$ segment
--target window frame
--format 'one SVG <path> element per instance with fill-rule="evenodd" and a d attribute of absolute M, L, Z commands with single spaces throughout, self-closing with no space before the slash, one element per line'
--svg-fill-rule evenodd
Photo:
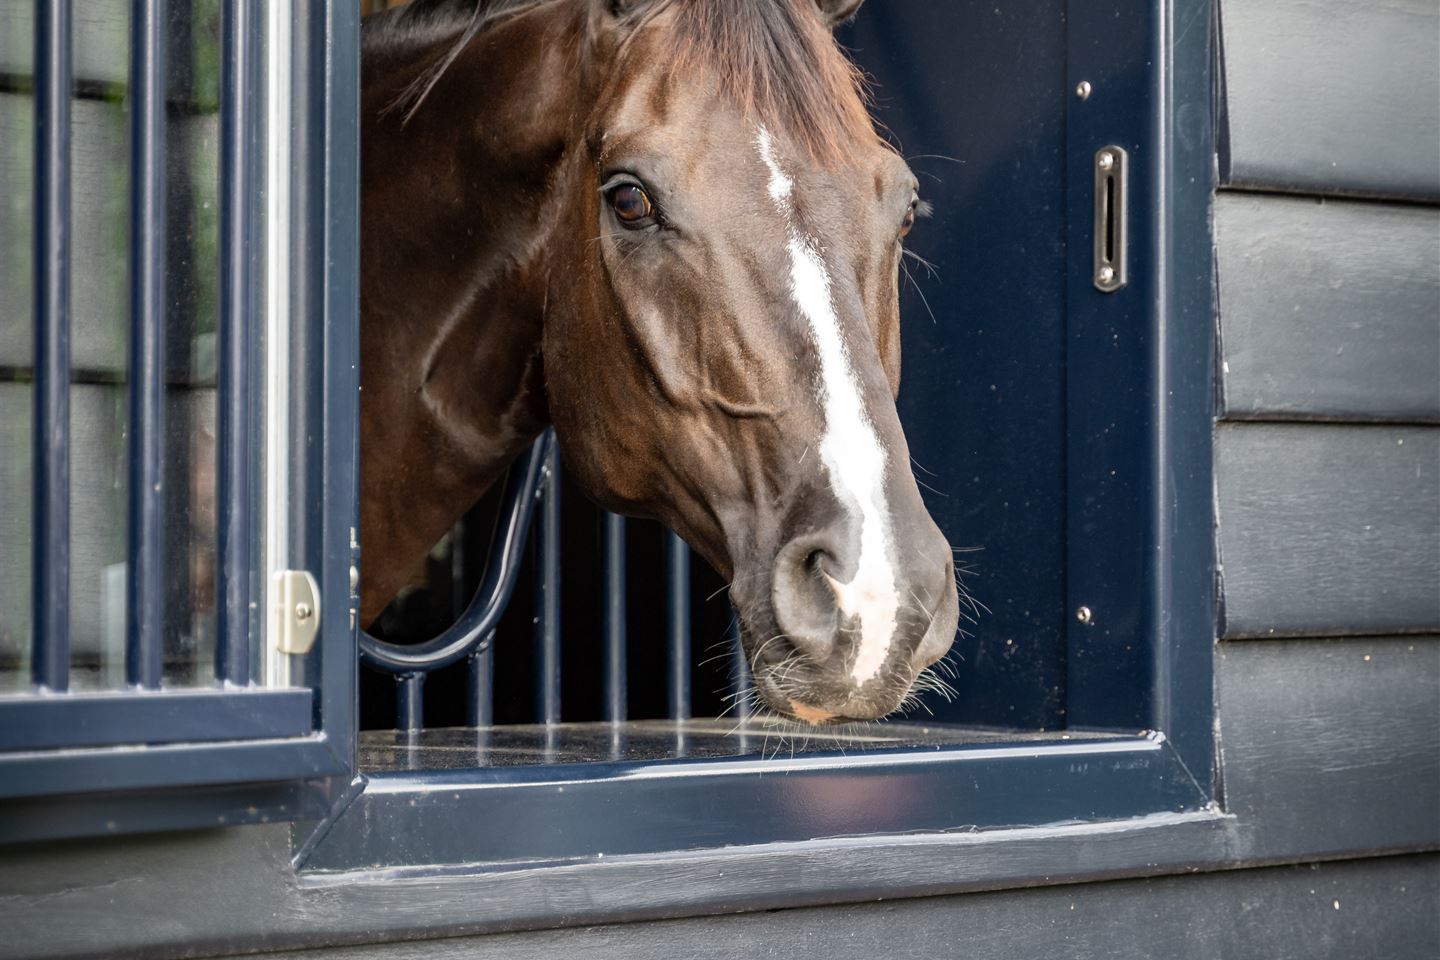
<path fill-rule="evenodd" d="M 137 690 L 67 694 L 33 693 L 0 698 L 0 721 L 6 728 L 0 770 L 0 842 L 318 817 L 329 811 L 350 782 L 354 762 L 356 597 L 351 571 L 357 561 L 358 327 L 358 11 L 342 0 L 284 7 L 293 15 L 293 79 L 296 95 L 291 276 L 319 280 L 296 283 L 291 304 L 291 371 L 306 385 L 292 413 L 292 435 L 304 438 L 291 447 L 293 551 L 288 565 L 314 574 L 322 598 L 320 627 L 313 647 L 296 665 L 301 684 L 288 688 L 230 685 L 184 690 Z M 252 59 L 241 99 L 259 101 L 261 75 L 252 61 L 268 38 L 256 4 L 227 1 L 246 17 L 239 32 Z M 253 545 L 260 535 L 262 502 L 251 496 L 238 507 L 240 535 Z M 267 433 L 250 404 L 240 450 L 254 463 Z M 261 157 L 258 111 L 250 108 L 243 162 L 256 169 Z M 264 275 L 263 254 L 253 242 L 240 256 L 250 278 Z M 252 363 L 246 380 L 252 399 L 263 388 L 261 364 Z M 266 579 L 251 549 L 248 578 L 252 591 Z M 263 606 L 255 595 L 247 615 L 253 624 Z M 244 199 L 258 216 L 259 190 Z M 256 292 L 239 291 L 254 312 Z M 266 637 L 264 623 L 251 636 Z"/>
<path fill-rule="evenodd" d="M 1216 617 L 1211 464 L 1214 329 L 1209 209 L 1213 190 L 1212 7 L 1208 0 L 1157 0 L 1131 18 L 1111 18 L 1068 3 L 1066 170 L 1069 229 L 1067 262 L 1068 590 L 1071 611 L 1090 607 L 1088 622 L 1073 617 L 1067 641 L 1067 716 L 1070 729 L 1109 731 L 1103 740 L 1073 740 L 1059 731 L 1047 742 L 768 759 L 738 758 L 372 774 L 314 833 L 296 833 L 297 865 L 318 882 L 467 874 L 496 875 L 523 867 L 597 865 L 597 858 L 670 857 L 724 860 L 720 847 L 800 851 L 821 837 L 861 837 L 886 845 L 904 832 L 931 836 L 1041 824 L 1163 824 L 1207 835 L 1216 814 L 1213 659 Z M 1130 279 L 1119 293 L 1099 293 L 1093 284 L 1093 162 L 1099 146 L 1124 146 L 1130 156 Z M 827 797 L 906 798 L 908 818 L 898 822 L 887 809 L 854 809 L 834 823 L 815 813 Z M 834 878 L 836 890 L 855 887 L 855 876 Z M 1097 96 L 1079 97 L 1079 82 L 1088 81 Z M 756 901 L 784 902 L 778 891 Z M 970 808 L 957 799 L 983 797 Z"/>
<path fill-rule="evenodd" d="M 319 431 L 302 475 L 314 495 L 300 498 L 304 558 L 330 602 L 306 669 L 316 688 L 314 733 L 304 737 L 21 753 L 3 758 L 0 783 L 25 785 L 29 795 L 0 803 L 0 839 L 23 839 L 318 817 L 293 831 L 296 864 L 313 882 L 366 884 L 388 870 L 423 876 L 460 872 L 483 875 L 503 890 L 524 888 L 513 856 L 496 858 L 473 842 L 506 806 L 532 830 L 572 827 L 569 846 L 550 851 L 543 864 L 584 864 L 611 847 L 622 857 L 664 854 L 698 865 L 725 858 L 716 845 L 807 856 L 807 843 L 845 844 L 794 803 L 795 816 L 775 818 L 747 811 L 882 786 L 889 797 L 929 792 L 932 813 L 906 822 L 857 821 L 862 845 L 890 848 L 908 828 L 933 839 L 976 830 L 998 842 L 1016 824 L 1113 822 L 1126 829 L 1160 818 L 1180 830 L 1205 832 L 1214 816 L 1212 656 L 1215 620 L 1210 451 L 1213 334 L 1209 218 L 1213 171 L 1210 41 L 1208 0 L 1164 0 L 1132 19 L 1098 19 L 1071 5 L 1067 73 L 1071 89 L 1083 79 L 1127 96 L 1067 103 L 1072 351 L 1068 371 L 1072 545 L 1093 572 L 1071 555 L 1070 598 L 1078 605 L 1107 597 L 1093 628 L 1071 625 L 1069 723 L 1116 732 L 1101 741 L 1071 741 L 872 754 L 856 758 L 738 759 L 588 766 L 557 782 L 554 769 L 485 769 L 431 776 L 401 774 L 352 779 L 355 738 L 355 626 L 334 601 L 343 595 L 355 612 L 358 313 L 358 12 L 352 2 L 329 0 L 295 22 L 308 64 L 306 104 L 316 117 L 297 147 L 297 273 L 324 278 L 301 292 L 300 322 L 311 321 L 306 423 Z M 1098 296 L 1090 283 L 1090 166 L 1097 145 L 1125 144 L 1133 159 L 1132 279 L 1122 295 Z M 671 828 L 617 846 L 606 832 L 636 789 L 658 810 L 670 800 L 701 812 L 719 796 L 740 818 L 712 838 Z M 1127 417 L 1120 461 L 1086 455 L 1113 417 Z M 983 817 L 952 806 L 965 791 L 985 795 Z M 1146 334 L 1111 354 L 1111 332 L 1138 327 Z M 865 883 L 849 875 L 807 886 L 846 891 Z M 772 890 L 753 902 L 782 903 L 788 895 Z M 1126 465 L 1123 478 L 1107 479 L 1114 462 Z M 915 845 L 951 852 L 952 841 Z M 910 887 L 898 880 L 884 887 L 892 895 Z M 563 785 L 572 799 L 552 806 Z"/>

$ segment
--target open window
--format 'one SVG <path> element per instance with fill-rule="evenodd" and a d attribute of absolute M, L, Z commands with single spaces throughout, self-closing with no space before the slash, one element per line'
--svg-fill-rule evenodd
<path fill-rule="evenodd" d="M 6 245 L 36 254 L 37 288 L 23 271 L 0 274 L 10 302 L 40 304 L 34 317 L 7 318 L 0 373 L 9 517 L 37 517 L 0 560 L 8 625 L 0 633 L 0 773 L 8 836 L 48 836 L 274 818 L 321 820 L 297 828 L 297 859 L 310 871 L 540 863 L 819 838 L 1115 819 L 1204 808 L 1212 799 L 1210 654 L 1214 633 L 1211 515 L 1210 100 L 1208 33 L 1159 4 L 1106 17 L 1056 1 L 1001 12 L 914 0 L 870 4 L 840 38 L 875 81 L 876 113 L 921 176 L 938 215 L 914 234 L 913 282 L 903 282 L 905 370 L 900 409 L 930 510 L 956 546 L 975 546 L 969 589 L 988 608 L 955 644 L 955 699 L 932 698 L 907 720 L 780 745 L 761 725 L 711 720 L 737 672 L 725 650 L 729 616 L 712 577 L 660 528 L 601 516 L 554 481 L 564 470 L 542 446 L 432 555 L 428 586 L 398 606 L 375 641 L 360 642 L 354 616 L 355 530 L 358 0 L 253 6 L 225 0 L 220 24 L 177 1 L 165 26 L 76 15 L 72 61 L 5 50 L 0 122 L 33 132 L 70 116 L 71 142 L 15 150 L 11 171 L 73 171 L 67 178 L 25 180 L 6 212 Z M 119 235 L 94 261 L 124 273 L 96 334 L 122 346 L 98 384 L 79 375 L 89 341 L 81 301 L 84 202 L 80 115 L 95 106 L 135 149 L 127 174 L 104 184 Z M 112 553 L 83 563 L 77 511 L 106 502 Z M 95 387 L 102 417 L 134 424 L 125 442 L 76 424 L 82 393 Z M 28 581 L 67 576 L 71 597 L 31 624 Z M 110 75 L 87 87 L 86 36 L 112 38 L 117 29 L 133 46 L 107 39 Z M 135 496 L 85 489 L 79 465 L 96 450 L 101 473 Z M 97 691 L 54 692 L 61 672 L 75 677 L 93 651 Z M 21 397 L 69 394 L 71 417 L 25 407 Z M 1097 253 L 1126 266 L 1123 285 L 1098 281 Z M 319 636 L 308 650 L 288 632 L 317 616 Z M 171 67 L 162 77 L 138 51 L 165 48 Z M 1098 169 L 1103 152 L 1124 158 L 1123 181 Z M 208 495 L 216 521 L 185 541 Z M 175 92 L 183 42 L 201 49 Z M 210 602 L 195 581 L 208 561 L 215 584 Z M 413 652 L 459 617 L 461 631 Z M 173 296 L 153 298 L 158 263 Z M 69 525 L 46 506 L 69 498 Z M 213 479 L 185 465 L 213 457 Z M 106 582 L 126 600 L 94 599 Z M 216 452 L 196 449 L 209 424 Z M 357 705 L 355 662 L 366 658 Z"/>
<path fill-rule="evenodd" d="M 804 735 L 748 720 L 732 704 L 746 684 L 720 582 L 659 526 L 607 516 L 556 479 L 564 470 L 542 443 L 428 559 L 409 593 L 381 620 L 386 637 L 365 640 L 359 765 L 369 785 L 305 859 L 310 870 L 547 862 L 837 836 L 1097 820 L 1204 808 L 1211 799 L 1210 647 L 1213 635 L 1209 468 L 1210 393 L 1208 71 L 1204 46 L 1175 48 L 1165 12 L 1138 10 L 1117 21 L 1051 3 L 1000 13 L 916 2 L 869 5 L 839 36 L 874 82 L 877 118 L 899 143 L 938 213 L 915 233 L 902 291 L 905 363 L 900 408 L 928 507 L 955 546 L 971 545 L 968 586 L 986 608 L 955 642 L 954 699 L 929 694 L 907 718 Z M 532 551 L 502 551 L 530 524 Z M 508 612 L 484 611 L 486 597 L 509 597 Z"/>

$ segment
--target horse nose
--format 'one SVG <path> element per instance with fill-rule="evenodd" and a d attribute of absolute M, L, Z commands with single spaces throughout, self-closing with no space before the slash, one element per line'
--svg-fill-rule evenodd
<path fill-rule="evenodd" d="M 829 582 L 841 569 L 840 552 L 836 539 L 822 533 L 803 536 L 790 541 L 777 554 L 772 581 L 772 605 L 777 627 L 798 651 L 815 661 L 827 661 L 835 651 L 841 624 L 836 596 Z"/>
<path fill-rule="evenodd" d="M 855 686 L 871 680 L 893 656 L 930 663 L 945 653 L 952 637 L 927 629 L 952 595 L 953 569 L 948 544 L 926 516 L 926 522 L 895 537 L 879 557 L 873 544 L 864 544 L 843 526 L 795 537 L 778 552 L 772 582 L 772 604 L 777 627 L 795 649 L 816 663 L 843 661 Z"/>

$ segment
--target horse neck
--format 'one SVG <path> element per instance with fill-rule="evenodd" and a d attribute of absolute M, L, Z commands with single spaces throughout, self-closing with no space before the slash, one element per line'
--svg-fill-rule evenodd
<path fill-rule="evenodd" d="M 546 238 L 556 218 L 550 201 L 557 168 L 573 138 L 571 128 L 582 93 L 572 59 L 582 31 L 569 4 L 551 4 L 505 18 L 474 38 L 407 123 L 401 110 L 385 111 L 405 85 L 453 43 L 453 38 L 411 51 L 367 50 L 362 111 L 362 272 L 361 523 L 365 552 L 362 617 L 366 624 L 380 612 L 424 555 L 548 422 L 540 354 L 548 268 Z"/>

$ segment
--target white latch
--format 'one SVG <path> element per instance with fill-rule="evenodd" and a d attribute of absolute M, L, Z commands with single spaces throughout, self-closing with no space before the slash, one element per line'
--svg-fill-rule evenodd
<path fill-rule="evenodd" d="M 306 654 L 311 648 L 318 633 L 321 613 L 319 584 L 307 570 L 285 570 L 275 573 L 276 608 L 273 612 L 276 649 L 282 653 L 294 655 Z"/>

